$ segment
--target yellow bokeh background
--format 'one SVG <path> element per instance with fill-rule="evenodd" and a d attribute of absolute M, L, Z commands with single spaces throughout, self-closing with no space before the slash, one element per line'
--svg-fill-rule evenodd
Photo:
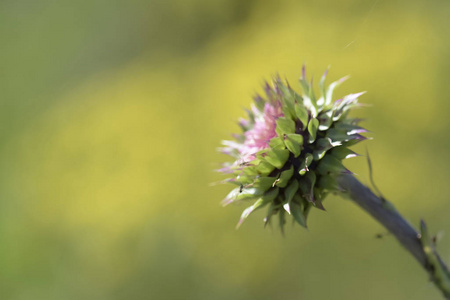
<path fill-rule="evenodd" d="M 265 80 L 278 73 L 296 87 L 302 64 L 306 63 L 308 75 L 317 79 L 330 64 L 329 81 L 351 74 L 337 94 L 368 91 L 360 100 L 369 106 L 353 113 L 363 118 L 373 140 L 355 146 L 357 152 L 371 155 L 376 183 L 386 197 L 416 226 L 423 217 L 433 232 L 450 230 L 449 146 L 450 72 L 450 4 L 446 1 L 240 1 L 236 0 L 142 1 L 16 1 L 0 3 L 0 36 L 2 41 L 0 63 L 1 118 L 0 261 L 0 299 L 403 299 L 441 299 L 416 261 L 389 235 L 375 239 L 386 231 L 351 202 L 332 195 L 324 202 L 328 212 L 312 211 L 308 230 L 289 225 L 283 238 L 276 226 L 263 229 L 262 212 L 250 217 L 237 232 L 234 228 L 243 207 L 239 205 L 222 208 L 219 203 L 231 187 L 211 184 L 224 178 L 214 171 L 227 158 L 215 149 L 239 127 L 235 123 Z M 362 182 L 368 184 L 368 168 L 364 156 L 346 162 Z M 450 241 L 444 236 L 438 247 L 444 259 L 450 262 Z"/>

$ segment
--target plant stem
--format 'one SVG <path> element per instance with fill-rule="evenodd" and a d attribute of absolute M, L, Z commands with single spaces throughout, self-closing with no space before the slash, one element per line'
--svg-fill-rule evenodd
<path fill-rule="evenodd" d="M 428 233 L 424 222 L 421 220 L 421 231 L 420 233 L 407 221 L 402 217 L 392 204 L 382 197 L 376 196 L 372 191 L 357 180 L 353 175 L 340 175 L 337 180 L 340 187 L 345 195 L 367 212 L 386 228 L 390 233 L 394 235 L 404 248 L 410 252 L 414 257 L 429 274 L 431 279 L 435 284 L 438 289 L 440 289 L 446 299 L 450 299 L 450 273 L 448 268 L 437 253 L 434 243 Z"/>

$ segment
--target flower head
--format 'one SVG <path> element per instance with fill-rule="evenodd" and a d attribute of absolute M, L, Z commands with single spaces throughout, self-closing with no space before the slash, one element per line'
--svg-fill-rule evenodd
<path fill-rule="evenodd" d="M 349 110 L 358 105 L 357 100 L 363 93 L 351 94 L 333 102 L 332 98 L 334 89 L 344 82 L 347 77 L 332 83 L 325 89 L 326 71 L 319 83 L 320 97 L 316 98 L 312 84 L 306 81 L 304 68 L 300 82 L 303 92 L 301 96 L 278 77 L 274 78 L 272 86 L 265 84 L 265 98 L 256 95 L 251 110 L 247 110 L 248 118 L 238 121 L 243 133 L 234 135 L 236 141 L 223 141 L 224 147 L 219 150 L 234 157 L 234 162 L 225 164 L 221 171 L 233 176 L 225 181 L 238 185 L 224 199 L 223 204 L 252 200 L 257 200 L 242 213 L 238 226 L 255 210 L 268 205 L 268 211 L 264 220 L 266 225 L 274 215 L 279 214 L 281 228 L 283 228 L 286 213 L 293 216 L 294 220 L 306 228 L 306 219 L 311 207 L 324 209 L 322 203 L 327 193 L 339 191 L 335 177 L 340 174 L 349 172 L 342 164 L 343 159 L 357 155 L 347 147 L 367 138 L 360 134 L 367 131 L 357 125 L 360 120 L 347 117 Z"/>
<path fill-rule="evenodd" d="M 258 109 L 254 109 L 254 123 L 251 129 L 244 132 L 245 139 L 242 147 L 240 150 L 240 154 L 244 160 L 248 161 L 255 160 L 257 152 L 269 147 L 269 141 L 276 136 L 276 122 L 278 118 L 283 116 L 280 102 L 278 102 L 273 105 L 265 102 L 264 109 L 261 113 Z"/>

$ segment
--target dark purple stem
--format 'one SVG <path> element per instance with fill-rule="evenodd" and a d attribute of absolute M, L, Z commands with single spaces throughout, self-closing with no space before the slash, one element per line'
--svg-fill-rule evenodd
<path fill-rule="evenodd" d="M 405 249 L 409 251 L 413 256 L 428 273 L 436 285 L 442 292 L 446 299 L 450 299 L 450 290 L 449 286 L 450 280 L 450 273 L 447 267 L 436 251 L 433 244 L 424 238 L 426 228 L 423 222 L 421 234 L 407 221 L 399 214 L 392 204 L 385 199 L 377 196 L 367 187 L 362 184 L 353 175 L 340 175 L 337 180 L 340 187 L 347 196 L 354 202 L 367 212 L 373 217 L 395 236 Z"/>

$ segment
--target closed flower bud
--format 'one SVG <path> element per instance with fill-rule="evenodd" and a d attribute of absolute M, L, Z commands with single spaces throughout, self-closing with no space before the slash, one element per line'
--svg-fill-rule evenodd
<path fill-rule="evenodd" d="M 287 215 L 291 215 L 296 222 L 306 228 L 306 220 L 311 207 L 315 207 L 323 210 L 323 200 L 328 193 L 340 191 L 335 179 L 339 174 L 351 172 L 342 165 L 342 159 L 357 156 L 348 147 L 367 138 L 360 134 L 367 131 L 358 125 L 360 120 L 349 118 L 348 113 L 352 108 L 358 106 L 358 99 L 363 93 L 350 94 L 336 101 L 332 100 L 334 90 L 347 78 L 336 81 L 325 87 L 326 72 L 319 82 L 320 97 L 316 97 L 312 84 L 307 81 L 303 67 L 303 74 L 300 80 L 302 91 L 301 95 L 278 77 L 274 78 L 272 86 L 266 83 L 264 87 L 265 97 L 257 95 L 251 109 L 247 111 L 248 118 L 238 121 L 243 133 L 234 135 L 235 141 L 223 141 L 224 147 L 219 150 L 233 157 L 234 161 L 225 165 L 220 171 L 232 176 L 225 181 L 237 185 L 223 200 L 224 205 L 236 202 L 253 201 L 253 204 L 246 208 L 242 214 L 238 226 L 253 212 L 264 207 L 268 208 L 264 221 L 267 225 L 274 215 L 278 215 L 282 229 Z"/>

